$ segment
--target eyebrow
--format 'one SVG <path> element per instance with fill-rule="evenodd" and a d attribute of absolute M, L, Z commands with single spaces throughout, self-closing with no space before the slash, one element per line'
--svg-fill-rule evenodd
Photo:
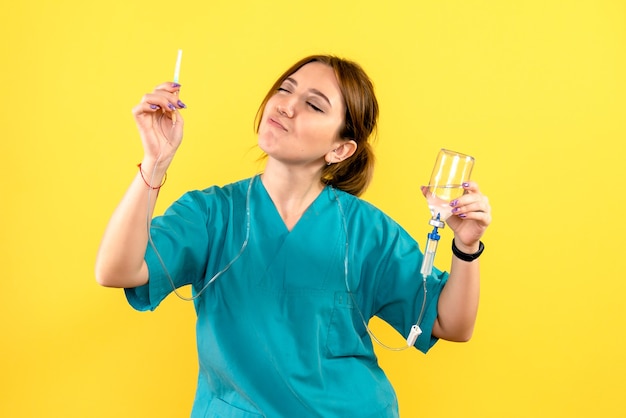
<path fill-rule="evenodd" d="M 324 100 L 332 107 L 332 105 L 328 97 L 320 91 L 316 89 L 312 88 L 314 89 L 310 89 L 310 92 L 320 97 Z M 291 77 L 288 77 L 284 80 L 291 83 L 295 86 L 299 86 L 296 80 Z"/>

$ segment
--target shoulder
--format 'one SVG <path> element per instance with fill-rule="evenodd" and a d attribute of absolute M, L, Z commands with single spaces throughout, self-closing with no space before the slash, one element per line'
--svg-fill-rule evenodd
<path fill-rule="evenodd" d="M 378 232 L 386 234 L 392 233 L 393 234 L 397 233 L 406 234 L 404 230 L 393 218 L 371 203 L 351 194 L 336 189 L 330 192 L 335 193 L 344 209 L 345 215 L 349 221 L 353 226 L 359 226 L 359 228 L 370 233 Z"/>
<path fill-rule="evenodd" d="M 416 254 L 419 247 L 416 240 L 397 222 L 390 216 L 371 203 L 344 192 L 336 191 L 338 200 L 343 208 L 343 214 L 345 225 L 345 232 L 349 238 L 353 251 L 372 265 L 380 265 L 380 263 L 387 263 L 391 260 L 405 259 L 409 255 Z"/>
<path fill-rule="evenodd" d="M 233 212 L 234 208 L 242 205 L 245 201 L 248 187 L 252 179 L 245 179 L 221 186 L 214 185 L 201 190 L 191 190 L 186 192 L 174 202 L 170 205 L 165 214 L 168 215 L 173 215 L 185 218 L 206 218 L 205 222 L 218 217 L 227 217 Z"/>
<path fill-rule="evenodd" d="M 249 178 L 221 186 L 217 185 L 213 185 L 201 190 L 191 190 L 182 195 L 179 201 L 189 200 L 190 201 L 209 203 L 220 201 L 224 202 L 232 202 L 233 200 L 246 195 L 248 187 L 255 178 Z"/>
<path fill-rule="evenodd" d="M 373 204 L 356 196 L 340 190 L 332 189 L 331 192 L 331 196 L 339 199 L 340 203 L 346 208 L 346 212 L 352 214 L 358 214 L 371 217 L 370 219 L 379 219 L 387 222 L 396 223 L 391 217 Z M 332 196 L 333 192 L 336 196 Z"/>

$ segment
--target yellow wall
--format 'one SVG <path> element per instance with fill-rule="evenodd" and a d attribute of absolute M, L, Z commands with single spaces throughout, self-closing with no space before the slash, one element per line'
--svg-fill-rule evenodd
<path fill-rule="evenodd" d="M 426 357 L 416 352 L 391 353 L 379 350 L 380 360 L 398 390 L 402 417 L 624 417 L 626 378 L 626 300 L 624 196 L 626 141 L 626 3 L 622 1 L 340 1 L 120 1 L 5 1 L 0 28 L 0 73 L 3 109 L 0 113 L 0 258 L 0 417 L 179 417 L 188 415 L 195 387 L 196 365 L 193 305 L 170 297 L 154 314 L 133 312 L 119 291 L 97 287 L 92 275 L 96 248 L 109 216 L 134 174 L 142 152 L 129 109 L 156 83 L 171 79 L 177 48 L 184 48 L 181 95 L 186 103 L 186 138 L 161 193 L 159 211 L 185 191 L 246 177 L 259 169 L 251 123 L 260 99 L 279 72 L 307 53 L 330 52 L 360 61 L 375 81 L 381 106 L 377 177 L 365 197 L 398 220 L 423 244 L 429 213 L 417 190 L 427 179 L 438 148 L 446 147 L 475 155 L 477 162 L 473 176 L 491 198 L 495 219 L 485 238 L 482 303 L 474 339 L 465 345 L 441 342 Z M 450 231 L 445 230 L 436 265 L 448 267 Z M 374 327 L 388 342 L 396 337 L 378 322 Z"/>

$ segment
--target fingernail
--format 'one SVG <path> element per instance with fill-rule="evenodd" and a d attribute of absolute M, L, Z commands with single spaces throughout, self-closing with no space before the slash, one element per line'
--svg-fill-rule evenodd
<path fill-rule="evenodd" d="M 450 206 L 454 207 L 455 206 L 458 204 L 458 200 L 456 199 L 450 202 Z"/>
<path fill-rule="evenodd" d="M 169 103 L 168 104 L 168 108 L 171 110 L 175 110 L 176 108 L 173 104 Z"/>
<path fill-rule="evenodd" d="M 172 85 L 173 88 L 176 88 L 181 86 L 179 83 L 173 82 Z"/>
<path fill-rule="evenodd" d="M 182 108 L 186 108 L 186 106 L 182 101 L 178 100 L 177 105 L 178 103 L 178 106 Z"/>
<path fill-rule="evenodd" d="M 450 211 L 453 213 L 457 213 L 460 209 L 461 208 L 454 208 Z"/>
<path fill-rule="evenodd" d="M 469 182 L 464 182 L 463 181 L 462 186 L 465 188 L 469 187 Z"/>
<path fill-rule="evenodd" d="M 150 107 L 151 109 L 155 110 L 159 108 L 160 107 L 154 104 L 151 104 Z"/>
<path fill-rule="evenodd" d="M 466 218 L 467 216 L 467 214 L 462 214 L 458 215 L 460 218 Z"/>

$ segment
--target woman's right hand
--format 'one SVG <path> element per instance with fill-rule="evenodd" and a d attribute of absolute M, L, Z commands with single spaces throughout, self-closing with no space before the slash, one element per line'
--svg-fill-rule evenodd
<path fill-rule="evenodd" d="M 176 151 L 182 140 L 184 121 L 179 111 L 187 106 L 179 99 L 180 84 L 167 82 L 157 86 L 152 93 L 145 94 L 140 103 L 133 108 L 133 113 L 141 138 L 144 150 L 144 163 L 150 162 L 157 163 L 161 166 L 168 167 Z"/>
<path fill-rule="evenodd" d="M 153 92 L 145 95 L 133 109 L 133 114 L 140 133 L 145 154 L 133 181 L 111 218 L 107 227 L 100 246 L 96 262 L 96 278 L 100 285 L 114 287 L 135 287 L 147 283 L 149 279 L 149 272 L 144 258 L 148 241 L 148 231 L 145 224 L 152 216 L 158 194 L 158 189 L 165 179 L 166 171 L 182 139 L 183 133 L 183 119 L 178 110 L 186 107 L 179 99 L 180 85 L 169 82 L 157 86 Z"/>

